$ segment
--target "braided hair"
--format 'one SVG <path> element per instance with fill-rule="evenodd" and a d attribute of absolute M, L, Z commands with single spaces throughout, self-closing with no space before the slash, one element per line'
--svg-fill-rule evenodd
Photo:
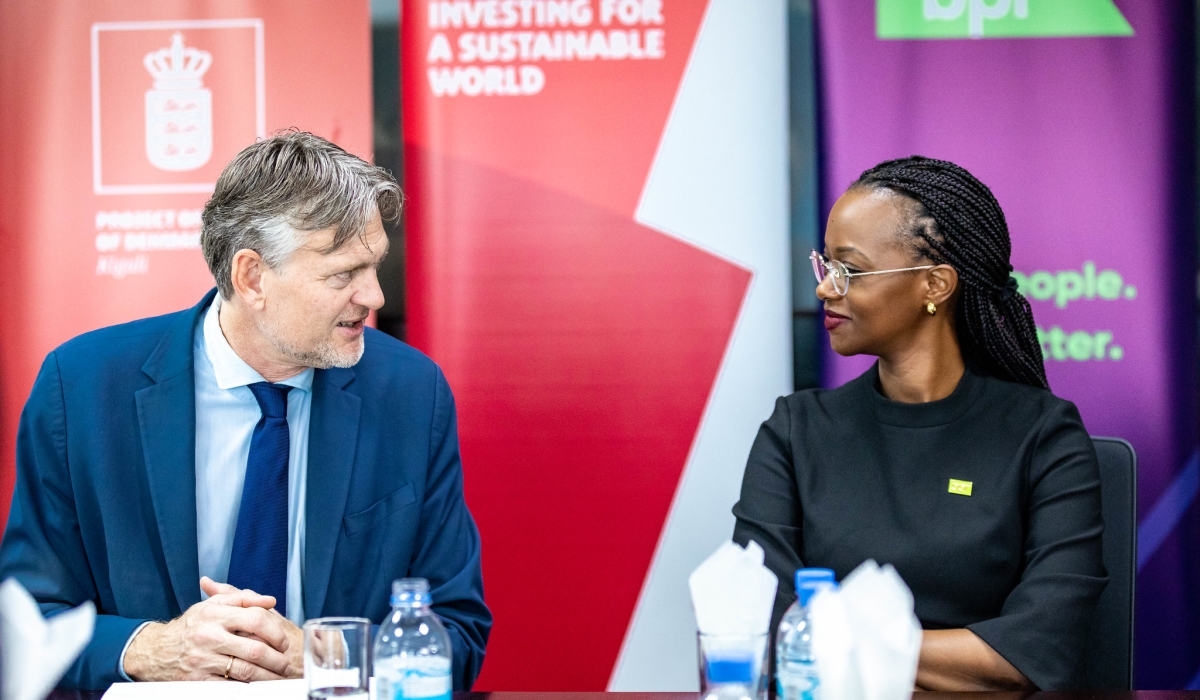
<path fill-rule="evenodd" d="M 915 156 L 881 163 L 863 173 L 849 189 L 888 190 L 915 202 L 908 232 L 915 251 L 937 264 L 948 264 L 957 271 L 962 287 L 955 313 L 955 329 L 965 360 L 979 372 L 1005 380 L 1048 389 L 1041 346 L 1030 306 L 1017 289 L 1010 262 L 1011 244 L 1005 216 L 990 189 L 963 168 L 951 162 Z"/>

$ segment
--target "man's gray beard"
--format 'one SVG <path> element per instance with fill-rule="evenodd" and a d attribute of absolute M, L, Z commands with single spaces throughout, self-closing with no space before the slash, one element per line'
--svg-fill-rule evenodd
<path fill-rule="evenodd" d="M 360 361 L 365 349 L 364 339 L 362 335 L 358 337 L 355 349 L 351 355 L 340 353 L 328 338 L 314 349 L 303 349 L 295 347 L 282 338 L 270 323 L 259 323 L 259 329 L 275 348 L 297 365 L 319 369 L 340 368 L 350 368 Z"/>

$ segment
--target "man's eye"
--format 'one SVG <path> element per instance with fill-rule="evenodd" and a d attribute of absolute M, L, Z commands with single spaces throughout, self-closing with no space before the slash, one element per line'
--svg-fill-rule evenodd
<path fill-rule="evenodd" d="M 351 280 L 352 274 L 351 272 L 341 272 L 334 275 L 335 279 L 347 282 Z"/>

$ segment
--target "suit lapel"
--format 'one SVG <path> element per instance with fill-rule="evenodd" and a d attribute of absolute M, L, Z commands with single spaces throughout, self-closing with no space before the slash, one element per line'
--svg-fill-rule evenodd
<path fill-rule="evenodd" d="M 180 613 L 200 600 L 197 544 L 195 474 L 195 396 L 192 349 L 195 326 L 215 294 L 211 290 L 197 306 L 181 314 L 143 366 L 142 371 L 156 383 L 135 393 L 144 460 L 164 558 Z"/>
<path fill-rule="evenodd" d="M 154 510 L 157 522 L 165 560 L 180 613 L 200 600 L 196 520 L 194 379 L 189 371 L 168 380 L 139 391 L 136 396 L 143 451 Z"/>
<path fill-rule="evenodd" d="M 305 506 L 304 610 L 307 617 L 312 618 L 322 616 L 332 571 L 334 554 L 343 519 L 356 452 L 361 404 L 361 398 L 343 389 L 356 376 L 351 369 L 316 370 L 313 382 Z"/>

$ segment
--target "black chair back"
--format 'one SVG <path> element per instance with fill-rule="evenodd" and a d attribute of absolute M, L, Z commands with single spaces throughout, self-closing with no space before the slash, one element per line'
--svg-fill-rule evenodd
<path fill-rule="evenodd" d="M 1098 602 L 1091 626 L 1085 664 L 1085 672 L 1088 689 L 1100 691 L 1127 691 L 1133 689 L 1134 596 L 1137 560 L 1136 471 L 1136 456 L 1129 442 L 1115 438 L 1093 437 L 1097 455 L 1102 489 L 1103 557 L 1109 580 Z"/>

